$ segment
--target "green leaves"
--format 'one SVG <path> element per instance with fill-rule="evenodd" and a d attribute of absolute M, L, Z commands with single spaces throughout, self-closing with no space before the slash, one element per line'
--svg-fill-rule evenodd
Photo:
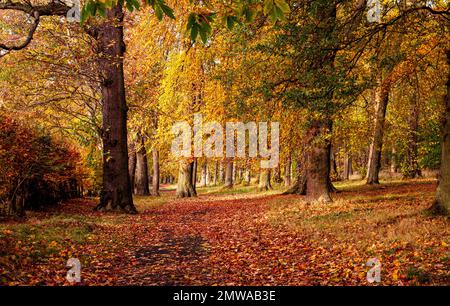
<path fill-rule="evenodd" d="M 216 14 L 212 12 L 210 13 L 191 13 L 188 18 L 187 30 L 190 34 L 191 40 L 195 42 L 199 34 L 203 43 L 206 44 L 210 35 L 212 31 L 211 23 L 212 23 Z"/>
<path fill-rule="evenodd" d="M 240 23 L 238 18 L 235 16 L 226 16 L 226 24 L 228 29 L 231 30 L 232 30 L 234 26 L 236 23 Z"/>
<path fill-rule="evenodd" d="M 288 4 L 285 0 L 264 0 L 263 4 L 262 13 L 267 16 L 269 16 L 272 23 L 276 23 L 279 20 L 286 20 L 286 15 L 290 12 L 290 8 Z M 256 9 L 251 7 L 248 3 L 243 3 L 239 8 L 235 9 L 232 15 L 225 15 L 224 19 L 226 26 L 229 30 L 232 30 L 235 24 L 242 24 L 241 20 L 243 19 L 246 22 L 252 22 L 257 11 Z"/>
<path fill-rule="evenodd" d="M 264 3 L 263 14 L 269 16 L 272 22 L 274 23 L 278 21 L 278 20 L 282 21 L 286 19 L 285 15 L 289 13 L 290 13 L 290 8 L 288 4 L 285 0 L 265 0 Z"/>
<path fill-rule="evenodd" d="M 131 12 L 140 9 L 140 5 L 138 0 L 88 0 L 83 7 L 81 11 L 80 17 L 82 26 L 89 17 L 99 15 L 105 18 L 107 9 L 111 8 L 116 5 L 125 5 L 126 9 Z M 161 21 L 165 15 L 172 19 L 175 19 L 173 9 L 168 6 L 164 0 L 145 0 L 145 4 L 152 7 L 156 16 Z"/>
<path fill-rule="evenodd" d="M 146 3 L 152 7 L 158 19 L 158 20 L 162 20 L 164 16 L 167 16 L 172 19 L 175 19 L 174 12 L 173 14 L 173 9 L 168 6 L 165 2 L 164 0 L 146 0 Z"/>
<path fill-rule="evenodd" d="M 206 44 L 212 31 L 211 24 L 214 20 L 216 13 L 212 11 L 206 12 L 193 12 L 188 16 L 187 30 L 193 43 L 200 36 L 202 42 Z M 138 0 L 88 0 L 81 10 L 81 25 L 91 16 L 95 16 L 97 13 L 101 16 L 106 16 L 106 10 L 116 5 L 125 5 L 128 11 L 132 12 L 141 8 Z M 225 14 L 224 18 L 224 22 L 230 31 L 237 24 L 241 24 L 241 18 L 247 22 L 252 22 L 257 11 L 246 2 L 241 1 L 236 1 L 238 5 L 233 10 L 230 14 Z M 290 12 L 290 8 L 288 4 L 285 0 L 264 0 L 263 7 L 263 14 L 269 16 L 273 24 L 279 20 L 285 20 L 285 15 Z M 152 7 L 157 18 L 161 20 L 166 16 L 175 20 L 173 9 L 166 4 L 165 0 L 144 0 L 144 3 Z"/>
<path fill-rule="evenodd" d="M 125 2 L 127 9 L 131 12 L 133 12 L 134 9 L 139 10 L 140 6 L 139 2 L 136 0 L 129 0 Z"/>

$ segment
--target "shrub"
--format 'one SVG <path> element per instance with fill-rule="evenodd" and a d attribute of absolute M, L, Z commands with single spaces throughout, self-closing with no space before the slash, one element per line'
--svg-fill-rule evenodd
<path fill-rule="evenodd" d="M 38 131 L 37 127 L 31 127 L 11 118 L 0 114 L 0 201 L 2 205 L 0 213 L 14 215 L 23 216 L 26 209 L 38 209 L 43 206 L 57 203 L 62 200 L 80 195 L 81 182 L 80 157 L 76 150 L 66 143 L 54 139 L 49 135 Z"/>

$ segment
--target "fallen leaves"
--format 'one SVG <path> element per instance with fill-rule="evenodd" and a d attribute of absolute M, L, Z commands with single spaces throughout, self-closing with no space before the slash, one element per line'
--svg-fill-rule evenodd
<path fill-rule="evenodd" d="M 208 194 L 197 198 L 180 200 L 166 194 L 164 204 L 151 205 L 152 198 L 143 199 L 151 204 L 139 203 L 138 207 L 150 207 L 136 216 L 126 216 L 114 214 L 101 214 L 92 211 L 93 202 L 71 201 L 47 213 L 34 213 L 26 223 L 0 224 L 0 284 L 17 285 L 71 285 L 65 278 L 67 272 L 66 263 L 71 256 L 81 260 L 82 285 L 367 285 L 366 274 L 369 269 L 366 265 L 367 260 L 375 257 L 381 261 L 382 285 L 449 285 L 448 244 L 448 220 L 429 216 L 423 213 L 429 203 L 406 196 L 388 198 L 389 194 L 407 194 L 411 190 L 431 197 L 435 186 L 431 184 L 390 186 L 381 190 L 347 191 L 337 196 L 336 202 L 330 205 L 306 206 L 301 197 L 260 194 L 220 195 Z"/>

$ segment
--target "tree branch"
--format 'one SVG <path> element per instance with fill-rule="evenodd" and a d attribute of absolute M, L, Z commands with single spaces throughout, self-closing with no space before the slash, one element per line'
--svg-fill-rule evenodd
<path fill-rule="evenodd" d="M 4 56 L 5 55 L 10 51 L 15 50 L 20 50 L 26 48 L 32 40 L 34 34 L 39 24 L 40 18 L 39 12 L 35 11 L 31 14 L 34 19 L 33 25 L 31 27 L 29 31 L 26 39 L 22 44 L 13 46 L 8 46 L 4 44 L 0 43 L 0 48 L 8 52 L 4 52 L 0 53 L 0 57 Z"/>
<path fill-rule="evenodd" d="M 66 16 L 68 11 L 72 8 L 68 6 L 68 5 L 61 1 L 57 0 L 52 0 L 48 3 L 34 6 L 29 2 L 25 3 L 26 2 L 14 2 L 10 0 L 0 0 L 0 10 L 12 10 L 21 11 L 28 14 L 32 16 L 33 12 L 38 12 L 40 16 Z"/>
<path fill-rule="evenodd" d="M 19 50 L 23 49 L 29 45 L 33 38 L 35 32 L 39 24 L 41 16 L 66 16 L 68 12 L 71 8 L 66 4 L 58 0 L 52 0 L 48 3 L 34 6 L 29 2 L 14 2 L 10 0 L 0 0 L 0 10 L 12 10 L 24 12 L 34 19 L 34 21 L 29 31 L 25 41 L 19 45 L 8 46 L 8 45 L 0 43 L 0 58 L 6 55 L 11 51 Z"/>

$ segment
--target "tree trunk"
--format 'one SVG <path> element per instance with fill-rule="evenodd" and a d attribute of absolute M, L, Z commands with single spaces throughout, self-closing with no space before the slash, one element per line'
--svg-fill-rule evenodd
<path fill-rule="evenodd" d="M 179 170 L 178 183 L 176 192 L 176 196 L 180 198 L 189 197 L 193 197 L 197 196 L 195 188 L 196 187 L 192 184 L 193 180 L 193 176 L 194 162 L 187 161 L 182 159 L 179 164 Z"/>
<path fill-rule="evenodd" d="M 446 54 L 447 56 L 448 71 L 447 80 L 447 93 L 445 99 L 445 109 L 444 118 L 442 126 L 442 139 L 441 146 L 442 150 L 441 157 L 441 165 L 440 170 L 439 185 L 437 190 L 436 199 L 432 209 L 436 213 L 441 214 L 448 215 L 450 211 L 450 50 L 447 50 Z"/>
<path fill-rule="evenodd" d="M 307 186 L 306 182 L 306 175 L 303 174 L 298 176 L 291 188 L 284 192 L 283 195 L 295 194 L 298 195 L 306 195 L 306 190 Z"/>
<path fill-rule="evenodd" d="M 248 168 L 246 171 L 245 169 L 245 185 L 249 186 L 251 183 L 251 172 Z"/>
<path fill-rule="evenodd" d="M 123 64 L 125 45 L 123 38 L 123 15 L 122 5 L 118 5 L 107 11 L 107 20 L 98 26 L 97 39 L 97 59 L 101 74 L 102 110 L 103 122 L 102 131 L 103 153 L 103 184 L 99 204 L 95 209 L 103 211 L 119 211 L 131 213 L 138 213 L 133 202 L 128 166 L 127 123 L 127 105 L 125 95 Z"/>
<path fill-rule="evenodd" d="M 291 155 L 289 155 L 286 159 L 285 169 L 284 174 L 284 183 L 285 187 L 289 187 L 291 184 Z"/>
<path fill-rule="evenodd" d="M 218 185 L 219 169 L 219 163 L 217 160 L 215 163 L 214 177 L 213 180 L 213 185 L 216 186 Z"/>
<path fill-rule="evenodd" d="M 334 152 L 333 147 L 330 142 L 329 146 L 330 158 L 330 173 L 329 178 L 330 176 L 330 183 L 332 177 L 334 180 L 338 180 L 340 179 L 339 174 L 337 170 L 337 165 L 336 158 Z"/>
<path fill-rule="evenodd" d="M 306 154 L 306 199 L 310 202 L 331 202 L 330 189 L 331 182 L 329 177 L 330 171 L 330 150 L 328 137 L 326 137 L 329 132 L 329 124 L 323 120 L 314 120 L 308 130 L 307 135 L 308 143 L 311 145 Z"/>
<path fill-rule="evenodd" d="M 262 169 L 260 172 L 260 178 L 258 186 L 258 190 L 261 191 L 267 191 L 273 189 L 271 185 L 271 180 L 270 169 Z"/>
<path fill-rule="evenodd" d="M 410 106 L 410 114 L 408 122 L 409 127 L 407 159 L 407 168 L 404 174 L 405 178 L 415 178 L 421 176 L 421 171 L 418 162 L 418 139 L 419 117 L 418 88 L 416 88 L 415 92 L 414 92 Z"/>
<path fill-rule="evenodd" d="M 129 168 L 130 184 L 133 191 L 134 192 L 135 185 L 135 181 L 136 163 L 137 159 L 135 145 L 133 141 L 130 145 L 129 162 Z"/>
<path fill-rule="evenodd" d="M 14 217 L 21 218 L 25 217 L 25 202 L 27 197 L 25 189 L 29 189 L 24 187 L 18 182 L 12 185 L 14 186 L 10 193 L 9 199 L 7 201 L 7 208 L 6 214 Z"/>
<path fill-rule="evenodd" d="M 197 172 L 198 162 L 197 158 L 194 158 L 194 159 L 190 166 L 191 168 L 190 172 L 191 174 L 191 179 L 193 188 L 196 189 L 197 181 Z"/>
<path fill-rule="evenodd" d="M 145 146 L 144 137 L 140 136 L 137 143 L 138 147 L 136 153 L 137 158 L 136 159 L 135 187 L 135 191 L 136 195 L 142 196 L 146 196 L 150 195 L 149 185 L 148 166 L 147 152 Z"/>
<path fill-rule="evenodd" d="M 201 171 L 200 186 L 207 186 L 207 162 L 205 161 L 202 165 Z"/>
<path fill-rule="evenodd" d="M 389 96 L 390 86 L 379 81 L 379 85 L 376 90 L 375 97 L 376 109 L 373 134 L 371 142 L 369 149 L 369 156 L 367 173 L 366 178 L 366 184 L 379 184 L 379 173 L 381 166 L 381 156 L 383 141 L 383 137 L 386 113 Z"/>
<path fill-rule="evenodd" d="M 159 190 L 160 188 L 160 173 L 159 156 L 159 152 L 158 150 L 155 146 L 152 150 L 153 168 L 152 184 L 152 188 L 151 192 L 152 196 L 160 196 Z"/>
<path fill-rule="evenodd" d="M 279 164 L 275 167 L 274 172 L 273 178 L 275 183 L 279 184 L 279 183 L 283 182 L 283 178 L 282 180 L 281 175 L 280 163 L 277 163 Z"/>
<path fill-rule="evenodd" d="M 309 146 L 305 153 L 306 157 L 305 175 L 306 179 L 306 200 L 309 202 L 331 202 L 330 189 L 332 186 L 330 178 L 330 151 L 331 147 L 330 138 L 332 123 L 328 110 L 332 108 L 334 94 L 332 80 L 326 80 L 335 70 L 334 65 L 336 54 L 334 43 L 332 42 L 335 38 L 336 24 L 337 2 L 329 1 L 317 1 L 316 6 L 312 7 L 314 19 L 312 22 L 318 29 L 311 34 L 311 40 L 313 43 L 313 60 L 307 71 L 315 78 L 322 81 L 325 77 L 326 82 L 321 84 L 313 84 L 311 90 L 321 92 L 316 101 L 311 101 L 311 105 L 320 105 L 320 111 L 313 107 L 311 110 L 311 116 L 306 135 L 306 142 Z M 303 178 L 300 175 L 298 179 L 299 188 L 305 183 Z"/>
<path fill-rule="evenodd" d="M 225 183 L 225 174 L 224 163 L 222 162 L 220 162 L 220 170 L 219 168 L 220 176 L 220 183 L 223 184 Z"/>
<path fill-rule="evenodd" d="M 224 188 L 232 188 L 233 186 L 233 159 L 229 158 L 226 159 L 225 172 L 225 183 Z"/>
<path fill-rule="evenodd" d="M 343 174 L 344 180 L 349 180 L 351 175 L 353 174 L 352 163 L 352 158 L 349 153 L 345 153 L 344 162 L 344 169 Z"/>
<path fill-rule="evenodd" d="M 397 173 L 398 171 L 397 154 L 395 146 L 392 149 L 392 153 L 390 171 L 392 173 Z"/>
<path fill-rule="evenodd" d="M 242 184 L 243 180 L 243 169 L 244 168 L 241 167 L 237 168 L 236 172 L 237 172 L 236 176 L 237 178 L 236 180 L 237 184 Z"/>

